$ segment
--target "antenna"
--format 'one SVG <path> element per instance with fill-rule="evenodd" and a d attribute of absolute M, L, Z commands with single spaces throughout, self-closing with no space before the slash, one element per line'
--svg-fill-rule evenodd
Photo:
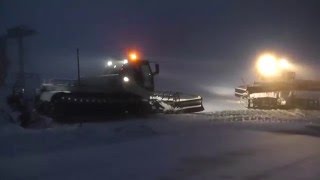
<path fill-rule="evenodd" d="M 79 48 L 77 48 L 77 64 L 78 78 L 78 85 L 80 85 L 80 68 L 79 55 Z"/>

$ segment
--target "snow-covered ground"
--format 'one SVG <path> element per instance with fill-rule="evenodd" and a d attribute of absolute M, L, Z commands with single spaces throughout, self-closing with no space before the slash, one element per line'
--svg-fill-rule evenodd
<path fill-rule="evenodd" d="M 19 122 L 16 121 L 18 113 L 13 113 L 5 106 L 5 99 L 0 99 L 0 179 L 128 179 L 132 180 L 149 179 L 167 180 L 173 179 L 318 179 L 320 174 L 318 170 L 320 163 L 320 111 L 292 110 L 288 111 L 280 110 L 229 110 L 188 114 L 158 114 L 142 117 L 106 118 L 106 121 L 60 123 L 47 119 L 42 124 L 25 129 L 19 126 Z"/>
<path fill-rule="evenodd" d="M 24 129 L 13 123 L 5 116 L 1 116 L 0 139 L 0 179 L 161 179 L 292 179 L 318 179 L 320 174 L 318 170 L 320 163 L 320 131 L 317 125 L 320 117 L 320 112 L 295 110 L 289 111 L 276 110 L 270 111 L 239 110 L 235 111 L 224 111 L 193 114 L 180 114 L 176 115 L 162 114 L 141 118 L 128 118 L 124 120 L 86 123 L 61 124 L 52 122 L 48 128 L 40 129 Z"/>

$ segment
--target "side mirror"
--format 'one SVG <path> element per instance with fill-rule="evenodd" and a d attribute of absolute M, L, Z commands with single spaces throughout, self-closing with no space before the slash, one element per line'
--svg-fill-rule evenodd
<path fill-rule="evenodd" d="M 159 64 L 155 64 L 155 72 L 153 72 L 153 75 L 155 75 L 159 74 L 160 71 Z"/>

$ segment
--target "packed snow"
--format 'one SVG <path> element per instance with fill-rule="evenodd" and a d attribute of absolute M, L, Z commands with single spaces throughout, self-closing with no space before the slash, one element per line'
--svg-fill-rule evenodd
<path fill-rule="evenodd" d="M 229 110 L 187 114 L 156 114 L 143 117 L 137 117 L 107 118 L 103 121 L 75 121 L 71 123 L 59 123 L 49 118 L 41 117 L 42 123 L 25 128 L 21 127 L 17 118 L 19 114 L 11 111 L 2 103 L 0 117 L 0 179 L 138 179 L 230 179 L 318 179 L 319 175 L 320 155 L 319 127 L 320 117 L 320 111 L 292 110 Z"/>

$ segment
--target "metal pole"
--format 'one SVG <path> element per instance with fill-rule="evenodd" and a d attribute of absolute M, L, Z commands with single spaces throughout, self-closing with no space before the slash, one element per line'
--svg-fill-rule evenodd
<path fill-rule="evenodd" d="M 7 51 L 6 45 L 7 40 L 6 36 L 1 36 L 0 39 L 0 88 L 3 84 L 4 85 L 8 70 L 8 66 L 7 53 L 6 55 Z"/>
<path fill-rule="evenodd" d="M 25 84 L 24 83 L 25 79 L 24 81 L 24 55 L 23 42 L 23 38 L 24 37 L 20 36 L 18 38 L 18 43 L 19 59 L 19 79 L 22 86 L 24 87 Z"/>
<path fill-rule="evenodd" d="M 80 68 L 79 55 L 79 48 L 77 48 L 77 63 L 78 77 L 78 83 L 80 86 Z"/>
<path fill-rule="evenodd" d="M 79 53 L 79 48 L 77 48 L 77 63 L 78 77 L 78 84 L 80 87 L 80 68 Z M 83 121 L 82 119 L 79 125 L 81 127 L 82 127 Z"/>

